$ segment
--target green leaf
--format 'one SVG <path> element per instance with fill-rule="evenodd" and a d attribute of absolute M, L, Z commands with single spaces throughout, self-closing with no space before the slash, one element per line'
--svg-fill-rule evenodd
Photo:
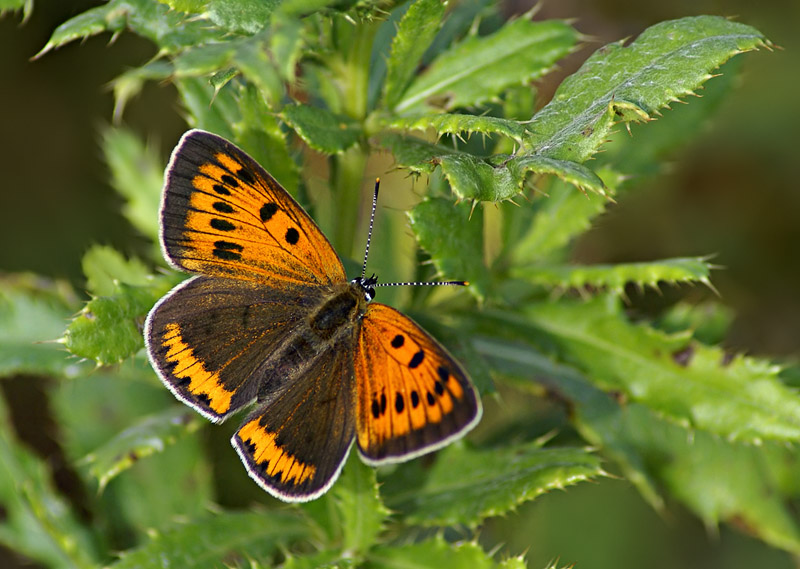
<path fill-rule="evenodd" d="M 139 35 L 149 39 L 166 52 L 172 53 L 184 48 L 223 38 L 224 32 L 210 26 L 205 22 L 195 18 L 189 18 L 183 13 L 171 10 L 168 6 L 155 0 L 111 0 L 106 4 L 86 11 L 58 26 L 45 46 L 36 57 L 40 57 L 49 51 L 78 39 L 85 39 L 103 32 L 119 33 L 127 28 Z"/>
<path fill-rule="evenodd" d="M 94 567 L 100 559 L 95 544 L 95 537 L 78 519 L 71 507 L 53 486 L 51 473 L 45 461 L 36 456 L 16 439 L 4 398 L 0 398 L 0 501 L 3 506 L 3 521 L 0 525 L 0 542 L 4 547 L 50 567 L 69 569 Z"/>
<path fill-rule="evenodd" d="M 178 439 L 197 430 L 203 423 L 201 416 L 184 406 L 173 406 L 165 411 L 142 418 L 102 446 L 86 456 L 82 462 L 89 465 L 89 472 L 98 481 L 101 491 L 109 481 L 141 459 L 164 450 L 175 443 Z"/>
<path fill-rule="evenodd" d="M 281 565 L 281 569 L 344 569 L 361 567 L 357 560 L 350 558 L 342 559 L 342 552 L 338 550 L 326 550 L 320 552 L 304 555 L 294 555 L 288 552 L 285 562 Z"/>
<path fill-rule="evenodd" d="M 295 104 L 284 107 L 280 117 L 313 149 L 328 154 L 335 154 L 343 152 L 357 143 L 362 135 L 360 125 L 355 121 L 347 117 L 335 114 L 327 110 L 303 104 Z"/>
<path fill-rule="evenodd" d="M 258 38 L 241 43 L 237 48 L 234 63 L 251 83 L 256 86 L 268 104 L 277 107 L 285 93 L 285 89 L 279 71 L 279 65 L 276 54 L 270 54 L 266 42 Z"/>
<path fill-rule="evenodd" d="M 399 165 L 418 172 L 431 173 L 437 163 L 456 196 L 461 199 L 497 202 L 511 199 L 519 194 L 529 173 L 544 174 L 553 174 L 567 182 L 582 189 L 587 189 L 604 196 L 609 192 L 600 177 L 588 168 L 574 162 L 556 160 L 537 155 L 495 156 L 485 158 L 447 149 L 443 146 L 426 143 L 409 137 L 383 136 L 382 142 L 391 149 Z"/>
<path fill-rule="evenodd" d="M 264 512 L 228 512 L 175 524 L 167 530 L 150 532 L 151 539 L 140 547 L 122 553 L 119 561 L 111 566 L 115 569 L 150 567 L 156 564 L 161 567 L 179 567 L 183 569 L 221 567 L 231 562 L 231 555 L 238 559 L 260 559 L 267 562 L 287 544 L 307 536 L 309 527 L 302 519 L 290 512 L 270 511 L 268 515 Z"/>
<path fill-rule="evenodd" d="M 436 166 L 436 162 L 441 156 L 450 154 L 463 155 L 456 150 L 450 149 L 443 146 L 427 142 L 417 138 L 393 133 L 383 133 L 379 138 L 380 144 L 391 151 L 398 167 L 406 168 L 417 173 L 432 173 Z"/>
<path fill-rule="evenodd" d="M 121 362 L 134 354 L 143 347 L 142 327 L 147 313 L 157 300 L 175 285 L 175 280 L 186 275 L 153 278 L 147 286 L 134 286 L 121 283 L 117 284 L 117 292 L 112 296 L 97 297 L 90 300 L 68 326 L 63 335 L 63 341 L 69 351 L 78 356 L 92 360 L 102 365 L 109 365 Z"/>
<path fill-rule="evenodd" d="M 668 490 L 712 527 L 725 520 L 739 527 L 743 526 L 766 542 L 796 554 L 800 540 L 797 525 L 784 503 L 786 490 L 781 489 L 781 477 L 796 483 L 796 451 L 775 444 L 753 445 L 727 442 L 714 435 L 699 431 L 691 432 L 640 404 L 623 401 L 617 396 L 602 392 L 574 369 L 557 363 L 520 345 L 512 345 L 507 341 L 481 341 L 480 350 L 497 365 L 529 382 L 533 378 L 561 399 L 570 401 L 570 415 L 582 436 L 619 464 L 626 478 L 635 484 L 647 501 L 656 509 L 664 510 L 660 489 Z"/>
<path fill-rule="evenodd" d="M 446 280 L 465 280 L 469 282 L 468 290 L 478 298 L 484 298 L 488 293 L 490 282 L 490 276 L 482 257 L 483 245 L 483 216 L 480 207 L 473 212 L 468 202 L 456 205 L 444 198 L 427 198 L 415 206 L 408 214 L 411 225 L 420 246 L 430 255 L 439 275 Z"/>
<path fill-rule="evenodd" d="M 303 34 L 304 28 L 301 20 L 279 12 L 274 15 L 270 29 L 270 51 L 283 79 L 292 82 L 296 79 L 297 63 L 303 55 L 303 49 L 305 45 Z"/>
<path fill-rule="evenodd" d="M 87 288 L 95 296 L 111 296 L 117 292 L 117 283 L 121 282 L 136 286 L 144 286 L 150 283 L 151 277 L 147 268 L 142 261 L 137 258 L 126 259 L 121 253 L 111 247 L 94 245 L 84 255 L 82 259 L 82 266 L 83 272 L 87 279 Z"/>
<path fill-rule="evenodd" d="M 242 115 L 241 121 L 234 125 L 237 142 L 285 188 L 293 195 L 297 195 L 300 179 L 300 174 L 297 164 L 290 154 L 285 131 L 277 117 L 269 111 L 259 91 L 251 86 L 242 86 L 239 98 L 239 108 Z"/>
<path fill-rule="evenodd" d="M 34 58 L 40 57 L 49 51 L 57 48 L 77 39 L 84 39 L 106 31 L 121 31 L 125 26 L 124 15 L 114 13 L 114 3 L 110 2 L 104 5 L 92 8 L 74 17 L 57 27 L 44 47 Z"/>
<path fill-rule="evenodd" d="M 704 344 L 713 345 L 722 343 L 726 338 L 735 315 L 732 309 L 718 302 L 710 301 L 697 304 L 686 302 L 679 302 L 668 309 L 655 323 L 658 328 L 668 333 L 674 333 L 691 329 L 693 337 Z"/>
<path fill-rule="evenodd" d="M 543 75 L 561 58 L 570 52 L 578 38 L 577 32 L 566 23 L 558 21 L 532 22 L 525 16 L 508 23 L 491 35 L 482 37 L 472 36 L 438 56 L 431 64 L 408 88 L 394 109 L 398 113 L 420 112 L 429 109 L 451 110 L 457 108 L 476 105 L 493 98 L 512 86 L 532 80 Z"/>
<path fill-rule="evenodd" d="M 375 470 L 362 462 L 355 451 L 353 451 L 339 479 L 326 497 L 333 501 L 336 509 L 338 526 L 342 534 L 342 550 L 358 556 L 367 552 L 377 541 L 378 536 L 383 528 L 383 522 L 390 513 L 380 500 Z"/>
<path fill-rule="evenodd" d="M 22 20 L 23 22 L 27 21 L 33 9 L 33 0 L 0 0 L 0 17 L 6 13 L 16 11 L 21 9 L 23 12 L 23 16 Z"/>
<path fill-rule="evenodd" d="M 630 132 L 621 129 L 611 137 L 610 141 L 595 158 L 600 165 L 610 165 L 622 174 L 626 181 L 621 187 L 633 186 L 641 183 L 645 179 L 665 171 L 677 152 L 690 147 L 690 143 L 708 129 L 709 122 L 738 84 L 741 78 L 738 72 L 744 59 L 736 58 L 725 63 L 715 75 L 714 79 L 703 85 L 701 97 L 694 97 L 685 104 L 676 105 L 667 112 L 659 120 L 649 121 L 645 124 L 630 124 Z"/>
<path fill-rule="evenodd" d="M 458 134 L 464 132 L 468 134 L 478 133 L 485 134 L 500 134 L 521 143 L 527 132 L 527 127 L 523 124 L 513 120 L 487 116 L 477 116 L 464 114 L 442 113 L 440 114 L 429 114 L 405 117 L 398 117 L 390 121 L 386 126 L 393 129 L 424 130 L 432 129 L 440 136 L 447 134 Z"/>
<path fill-rule="evenodd" d="M 594 53 L 578 71 L 561 84 L 550 103 L 537 113 L 529 125 L 533 133 L 527 144 L 533 153 L 584 163 L 608 137 L 615 121 L 648 120 L 662 108 L 692 93 L 711 77 L 710 73 L 734 55 L 766 45 L 764 37 L 752 27 L 715 16 L 701 16 L 660 23 L 648 29 L 626 48 L 620 43 L 608 45 Z"/>
<path fill-rule="evenodd" d="M 546 188 L 546 195 L 534 199 L 534 208 L 514 208 L 506 221 L 508 228 L 504 242 L 511 251 L 512 263 L 518 265 L 541 262 L 554 257 L 561 261 L 570 242 L 590 228 L 593 219 L 604 212 L 609 203 L 608 199 L 596 194 L 581 194 L 561 180 L 553 180 Z M 601 173 L 606 195 L 615 195 L 620 176 L 612 171 L 606 170 Z"/>
<path fill-rule="evenodd" d="M 241 116 L 237 100 L 231 90 L 223 89 L 216 93 L 208 81 L 193 77 L 176 78 L 175 82 L 188 115 L 188 121 L 191 126 L 212 132 L 230 140 L 235 138 L 232 126 L 240 120 Z"/>
<path fill-rule="evenodd" d="M 176 403 L 175 398 L 155 376 L 146 358 L 141 356 L 130 359 L 120 366 L 97 369 L 72 381 L 58 383 L 51 396 L 52 406 L 59 425 L 59 444 L 80 476 L 97 517 L 104 520 L 103 530 L 106 535 L 129 535 L 129 545 L 146 539 L 148 529 L 163 527 L 175 518 L 205 514 L 213 503 L 215 492 L 207 440 L 198 436 L 178 436 L 181 427 L 175 425 L 176 436 L 170 439 L 168 452 L 160 452 L 138 461 L 122 474 L 111 480 L 101 494 L 97 480 L 92 474 L 93 464 L 86 464 L 86 457 L 100 450 L 112 450 L 110 442 L 120 437 L 130 442 L 136 442 L 120 434 L 132 428 L 137 432 L 143 417 L 154 418 L 181 409 L 190 415 L 194 412 Z M 225 443 L 224 448 L 231 453 L 229 457 L 241 469 L 232 449 Z M 107 466 L 114 466 L 113 457 L 109 452 Z M 155 448 L 163 441 L 152 441 Z"/>
<path fill-rule="evenodd" d="M 740 356 L 732 357 L 721 349 L 705 346 L 691 340 L 688 333 L 669 335 L 645 326 L 632 324 L 624 317 L 616 297 L 601 297 L 587 302 L 536 303 L 512 314 L 498 313 L 500 328 L 495 329 L 496 334 L 512 334 L 517 338 L 527 338 L 556 352 L 562 359 L 573 364 L 602 389 L 618 391 L 681 424 L 733 440 L 751 443 L 770 440 L 790 442 L 800 440 L 800 397 L 778 380 L 779 367 L 764 361 Z M 478 326 L 492 326 L 488 320 Z"/>
<path fill-rule="evenodd" d="M 196 14 L 202 14 L 205 10 L 209 0 L 158 0 L 167 5 L 173 10 Z"/>
<path fill-rule="evenodd" d="M 274 9 L 280 4 L 280 0 L 208 0 L 206 8 L 210 20 L 220 27 L 230 32 L 237 32 L 241 31 L 253 34 L 261 30 L 267 24 Z"/>
<path fill-rule="evenodd" d="M 465 199 L 498 202 L 512 198 L 521 192 L 522 180 L 514 178 L 510 170 L 502 166 L 496 167 L 488 160 L 465 153 L 442 156 L 437 159 L 443 173 L 454 193 L 461 199 Z"/>
<path fill-rule="evenodd" d="M 395 476 L 388 479 L 382 492 L 389 507 L 402 513 L 409 523 L 428 526 L 437 525 L 445 526 L 459 524 L 475 527 L 489 517 L 507 514 L 521 504 L 554 489 L 561 489 L 578 482 L 606 475 L 600 464 L 600 458 L 583 449 L 571 448 L 542 449 L 540 443 L 534 442 L 499 448 L 472 450 L 460 445 L 452 445 L 440 452 L 436 462 L 419 484 L 409 484 L 403 470 L 398 470 Z"/>
<path fill-rule="evenodd" d="M 81 367 L 56 341 L 63 333 L 64 324 L 78 306 L 78 301 L 68 284 L 61 282 L 54 282 L 31 275 L 4 276 L 0 281 L 0 377 L 7 377 L 20 373 L 74 376 L 81 372 Z"/>
<path fill-rule="evenodd" d="M 144 65 L 127 70 L 122 73 L 111 82 L 114 95 L 114 110 L 113 115 L 115 123 L 121 122 L 122 116 L 129 100 L 140 94 L 147 80 L 160 82 L 171 78 L 174 74 L 174 68 L 172 64 L 164 59 L 154 59 Z M 106 162 L 110 162 L 107 157 Z"/>
<path fill-rule="evenodd" d="M 612 265 L 569 266 L 565 265 L 539 265 L 513 270 L 511 276 L 550 287 L 586 289 L 604 288 L 621 295 L 626 284 L 632 283 L 642 287 L 649 286 L 657 290 L 660 283 L 672 283 L 699 282 L 711 287 L 709 277 L 712 266 L 708 262 L 706 257 L 684 257 L 637 263 L 623 263 Z"/>
<path fill-rule="evenodd" d="M 454 544 L 446 542 L 440 535 L 422 542 L 390 546 L 377 547 L 369 554 L 365 568 L 398 569 L 420 569 L 434 567 L 453 569 L 489 569 L 499 567 L 519 567 L 515 564 L 498 563 L 475 542 L 466 542 Z"/>
<path fill-rule="evenodd" d="M 390 55 L 386 64 L 386 75 L 384 85 L 382 106 L 386 108 L 393 108 L 398 101 L 415 73 L 423 55 L 438 31 L 445 13 L 446 3 L 436 0 L 417 0 L 411 4 L 403 17 L 398 24 L 397 32 L 392 42 Z"/>

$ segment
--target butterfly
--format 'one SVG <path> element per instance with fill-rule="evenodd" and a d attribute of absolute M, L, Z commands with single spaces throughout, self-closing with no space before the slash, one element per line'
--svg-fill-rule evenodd
<path fill-rule="evenodd" d="M 160 213 L 160 241 L 165 258 L 174 268 L 196 274 L 158 300 L 146 319 L 144 334 L 148 358 L 161 379 L 176 397 L 215 423 L 256 402 L 231 440 L 249 474 L 265 491 L 286 502 L 312 501 L 326 492 L 337 479 L 354 440 L 363 461 L 374 466 L 408 460 L 444 446 L 473 428 L 481 418 L 481 401 L 466 372 L 444 347 L 407 316 L 386 305 L 371 301 L 379 284 L 374 276 L 348 280 L 341 260 L 318 226 L 288 192 L 246 153 L 222 137 L 200 130 L 189 130 L 179 141 L 167 166 Z"/>

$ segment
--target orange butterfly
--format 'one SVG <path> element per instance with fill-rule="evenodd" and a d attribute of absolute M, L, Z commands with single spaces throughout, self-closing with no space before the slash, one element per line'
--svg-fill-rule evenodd
<path fill-rule="evenodd" d="M 481 416 L 481 402 L 465 371 L 442 346 L 408 317 L 388 306 L 372 302 L 378 279 L 361 277 L 348 281 L 341 261 L 320 229 L 303 209 L 259 164 L 229 141 L 207 132 L 191 129 L 177 144 L 166 171 L 161 210 L 161 244 L 166 258 L 173 267 L 198 274 L 174 288 L 155 305 L 146 319 L 145 336 L 148 356 L 159 377 L 175 396 L 216 423 L 255 400 L 255 410 L 246 418 L 231 440 L 252 478 L 269 493 L 285 501 L 309 501 L 326 492 L 337 478 L 354 439 L 364 462 L 374 465 L 403 461 L 440 448 L 473 428 Z"/>

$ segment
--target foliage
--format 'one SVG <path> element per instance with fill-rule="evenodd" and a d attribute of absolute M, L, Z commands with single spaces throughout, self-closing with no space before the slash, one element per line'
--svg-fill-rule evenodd
<path fill-rule="evenodd" d="M 0 543 L 42 564 L 55 567 L 247 566 L 522 567 L 524 558 L 492 555 L 474 537 L 477 526 L 549 491 L 616 472 L 630 480 L 656 509 L 675 499 L 710 525 L 733 521 L 773 546 L 800 554 L 800 527 L 785 502 L 798 493 L 791 444 L 800 440 L 800 399 L 775 364 L 706 344 L 708 327 L 699 312 L 675 310 L 660 321 L 634 322 L 623 311 L 626 288 L 696 283 L 711 286 L 711 263 L 702 256 L 588 267 L 570 262 L 573 244 L 609 206 L 637 189 L 637 180 L 657 172 L 664 149 L 680 145 L 731 85 L 725 78 L 709 82 L 709 96 L 663 118 L 657 135 L 617 136 L 621 124 L 652 121 L 670 104 L 695 93 L 734 55 L 770 45 L 757 29 L 716 16 L 695 17 L 656 24 L 633 40 L 600 48 L 534 113 L 534 82 L 575 49 L 582 36 L 566 21 L 536 21 L 530 13 L 500 25 L 489 4 L 464 3 L 297 0 L 110 0 L 59 25 L 40 54 L 98 33 L 135 33 L 158 47 L 158 57 L 116 78 L 117 116 L 147 81 L 173 81 L 190 125 L 223 134 L 247 150 L 310 209 L 345 258 L 359 249 L 358 215 L 364 169 L 370 155 L 389 151 L 397 169 L 425 178 L 424 195 L 407 213 L 416 251 L 444 279 L 469 279 L 468 293 L 414 289 L 404 301 L 465 362 L 484 393 L 487 426 L 430 458 L 375 471 L 352 457 L 334 488 L 316 502 L 280 508 L 245 478 L 229 449 L 212 456 L 196 436 L 204 422 L 171 398 L 142 358 L 141 323 L 156 299 L 185 276 L 166 271 L 156 246 L 143 261 L 100 246 L 87 252 L 83 266 L 91 299 L 82 306 L 68 286 L 23 275 L 0 282 L 0 370 L 5 378 L 24 373 L 56 378 L 48 393 L 67 457 L 77 470 L 90 516 L 80 516 L 47 477 L 48 465 L 19 442 L 6 405 L 0 403 L 0 501 L 4 506 Z M 125 200 L 124 214 L 145 237 L 157 243 L 157 212 L 164 161 L 135 136 L 121 128 L 105 131 L 103 144 L 114 187 Z M 575 429 L 582 441 L 570 444 L 538 434 L 505 436 L 515 426 L 491 408 L 493 388 L 486 371 L 506 390 L 535 393 L 547 405 L 569 409 L 558 429 Z M 310 193 L 294 150 L 314 151 L 328 158 L 330 197 Z M 405 229 L 387 219 L 380 237 L 388 254 L 375 263 L 393 278 Z M 425 264 L 409 269 L 408 279 L 425 280 L 431 270 Z M 710 310 L 718 340 L 729 320 Z M 458 532 L 426 533 L 423 528 L 455 526 Z M 0 4 L 29 12 L 28 1 Z M 243 510 L 234 507 L 256 500 L 263 504 Z M 737 476 L 718 476 L 735 464 Z"/>

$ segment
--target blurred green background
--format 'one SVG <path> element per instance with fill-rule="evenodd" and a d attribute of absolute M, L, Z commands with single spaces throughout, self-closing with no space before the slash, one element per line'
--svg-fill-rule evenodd
<path fill-rule="evenodd" d="M 791 359 L 796 356 L 800 334 L 800 194 L 797 181 L 800 69 L 800 1 L 784 0 L 756 3 L 741 0 L 705 0 L 646 3 L 629 0 L 557 0 L 541 5 L 537 18 L 570 18 L 591 40 L 540 85 L 543 99 L 592 51 L 605 43 L 632 36 L 659 21 L 695 14 L 724 14 L 756 27 L 781 48 L 746 55 L 738 89 L 695 142 L 672 156 L 669 170 L 614 207 L 579 246 L 584 261 L 636 261 L 675 256 L 715 254 L 714 262 L 724 267 L 712 276 L 721 301 L 737 314 L 726 345 L 750 353 Z M 107 84 L 124 69 L 150 59 L 155 49 L 144 40 L 125 33 L 112 41 L 108 34 L 68 46 L 31 62 L 58 24 L 99 2 L 63 0 L 36 3 L 28 22 L 10 14 L 0 19 L 0 67 L 2 71 L 0 169 L 4 173 L 0 214 L 0 272 L 30 271 L 71 280 L 81 290 L 80 257 L 91 243 L 110 244 L 130 254 L 144 251 L 147 245 L 120 215 L 121 201 L 110 188 L 99 145 L 99 131 L 112 120 L 113 100 Z M 655 514 L 625 481 L 609 480 L 545 496 L 485 529 L 481 539 L 487 544 L 501 543 L 509 554 L 527 553 L 530 567 L 543 567 L 551 560 L 586 568 L 626 567 L 785 568 L 798 566 L 788 555 L 746 537 L 746 529 L 707 528 L 673 503 L 668 518 Z M 172 86 L 151 84 L 128 107 L 122 122 L 167 154 L 185 128 Z M 663 303 L 682 293 L 698 300 L 715 295 L 706 289 L 687 288 L 637 300 L 642 306 Z M 522 13 L 532 4 L 510 1 L 501 6 L 506 15 Z"/>

